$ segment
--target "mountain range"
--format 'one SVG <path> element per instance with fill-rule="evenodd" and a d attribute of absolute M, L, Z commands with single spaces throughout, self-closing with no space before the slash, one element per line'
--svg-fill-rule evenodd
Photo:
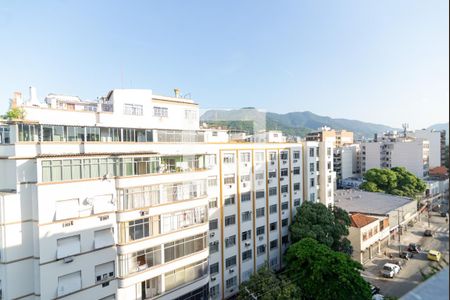
<path fill-rule="evenodd" d="M 379 133 L 391 130 L 401 130 L 384 125 L 354 120 L 339 118 L 333 118 L 326 116 L 321 116 L 308 111 L 302 112 L 293 112 L 282 114 L 267 112 L 267 113 L 259 111 L 251 107 L 247 107 L 242 109 L 232 110 L 209 110 L 202 114 L 201 121 L 212 124 L 226 127 L 231 129 L 252 131 L 252 129 L 256 131 L 260 129 L 275 130 L 281 130 L 287 135 L 299 136 L 303 137 L 308 133 L 314 131 L 323 126 L 327 126 L 337 130 L 345 130 L 354 132 L 356 137 L 362 137 L 371 138 L 375 133 Z M 448 138 L 448 123 L 443 124 L 438 124 L 428 127 L 431 129 L 441 130 L 446 129 Z"/>

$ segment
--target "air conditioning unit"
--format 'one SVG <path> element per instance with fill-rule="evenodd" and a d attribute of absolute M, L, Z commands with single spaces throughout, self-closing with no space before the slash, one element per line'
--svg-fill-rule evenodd
<path fill-rule="evenodd" d="M 249 242 L 245 242 L 245 246 L 247 246 L 247 247 L 251 245 L 251 243 Z"/>
<path fill-rule="evenodd" d="M 283 161 L 283 164 L 286 164 L 287 162 L 288 161 Z"/>
<path fill-rule="evenodd" d="M 287 197 L 287 195 L 285 194 L 283 194 L 283 197 Z"/>
<path fill-rule="evenodd" d="M 74 261 L 72 260 L 74 260 L 72 256 L 68 256 L 70 257 L 65 257 L 63 260 L 64 263 L 70 263 Z"/>
<path fill-rule="evenodd" d="M 284 179 L 284 177 L 280 177 L 280 181 L 283 181 Z"/>
<path fill-rule="evenodd" d="M 211 277 L 211 281 L 215 281 L 216 279 L 216 277 Z"/>
<path fill-rule="evenodd" d="M 232 185 L 231 184 L 227 187 L 232 188 Z"/>
<path fill-rule="evenodd" d="M 248 184 L 244 183 L 242 185 L 244 188 L 248 186 L 246 185 Z"/>
<path fill-rule="evenodd" d="M 272 160 L 270 164 L 272 165 L 275 165 L 275 162 L 273 161 Z"/>
<path fill-rule="evenodd" d="M 210 235 L 210 237 L 214 237 L 215 236 L 215 232 L 211 232 Z"/>
<path fill-rule="evenodd" d="M 140 216 L 144 216 L 149 214 L 149 211 L 140 211 Z"/>
<path fill-rule="evenodd" d="M 229 291 L 230 293 L 234 292 L 234 289 L 230 289 Z"/>
<path fill-rule="evenodd" d="M 293 163 L 297 163 L 298 161 L 296 158 L 294 161 L 293 159 Z"/>
<path fill-rule="evenodd" d="M 261 241 L 265 238 L 262 236 L 260 236 L 259 239 Z"/>
<path fill-rule="evenodd" d="M 232 274 L 230 273 L 234 273 L 234 269 L 229 269 L 229 273 Z"/>

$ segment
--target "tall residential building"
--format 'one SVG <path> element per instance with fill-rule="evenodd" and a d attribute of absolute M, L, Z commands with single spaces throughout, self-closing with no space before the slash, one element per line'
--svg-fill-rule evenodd
<path fill-rule="evenodd" d="M 372 168 L 382 168 L 403 167 L 420 178 L 428 177 L 429 165 L 429 143 L 427 140 L 419 139 L 397 139 L 395 140 L 385 140 L 378 142 L 361 142 L 361 170 L 362 174 Z"/>
<path fill-rule="evenodd" d="M 424 139 L 429 141 L 429 164 L 430 168 L 433 168 L 445 165 L 445 158 L 446 134 L 445 130 L 440 131 L 425 129 L 420 130 L 416 130 L 413 135 L 417 138 Z"/>
<path fill-rule="evenodd" d="M 236 294 L 240 283 L 248 279 L 253 272 L 266 263 L 275 270 L 282 267 L 282 255 L 289 243 L 288 225 L 302 201 L 318 201 L 333 206 L 333 184 L 335 177 L 333 169 L 333 144 L 328 142 L 282 143 L 229 143 L 229 135 L 223 130 L 199 128 L 199 105 L 189 99 L 154 95 L 151 90 L 114 90 L 95 102 L 69 96 L 49 94 L 41 104 L 32 89 L 30 100 L 25 102 L 20 97 L 15 103 L 25 111 L 25 119 L 0 122 L 0 280 L 0 287 L 3 299 L 152 299 L 224 299 Z"/>
<path fill-rule="evenodd" d="M 354 136 L 353 132 L 348 131 L 344 130 L 335 130 L 328 127 L 321 127 L 318 131 L 309 133 L 306 135 L 306 141 L 321 141 L 319 142 L 327 141 L 331 141 L 334 147 L 339 147 L 350 144 L 354 144 Z"/>
<path fill-rule="evenodd" d="M 338 186 L 340 186 L 341 181 L 348 178 L 360 176 L 360 144 L 353 144 L 352 145 L 348 145 L 337 148 L 334 149 L 334 157 L 333 155 L 334 163 L 334 170 L 336 173 L 336 178 L 338 182 Z"/>

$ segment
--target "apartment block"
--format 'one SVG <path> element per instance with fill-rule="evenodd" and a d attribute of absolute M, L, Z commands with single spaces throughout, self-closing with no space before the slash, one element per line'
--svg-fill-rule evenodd
<path fill-rule="evenodd" d="M 50 94 L 40 103 L 32 88 L 30 99 L 24 101 L 19 93 L 15 95 L 14 104 L 25 111 L 25 119 L 0 122 L 0 287 L 3 299 L 225 299 L 236 295 L 240 284 L 265 263 L 275 270 L 282 267 L 282 255 L 289 243 L 288 227 L 302 201 L 314 201 L 334 205 L 333 143 L 329 142 L 279 143 L 229 142 L 229 135 L 223 130 L 199 127 L 199 104 L 176 93 L 174 97 L 156 95 L 150 90 L 114 90 L 95 101 L 82 100 L 77 97 Z"/>
<path fill-rule="evenodd" d="M 445 165 L 445 158 L 446 134 L 445 130 L 440 131 L 425 129 L 420 130 L 416 130 L 413 134 L 414 137 L 421 139 L 428 140 L 429 144 L 429 168 L 433 168 Z"/>
<path fill-rule="evenodd" d="M 337 148 L 334 149 L 334 157 L 333 155 L 334 163 L 334 171 L 336 172 L 336 176 L 338 183 L 338 187 L 342 182 L 342 180 L 360 175 L 360 144 L 351 144 L 353 145 L 348 145 Z"/>
<path fill-rule="evenodd" d="M 319 130 L 315 132 L 308 133 L 306 136 L 306 141 L 320 141 L 318 142 L 331 141 L 334 147 L 341 147 L 345 145 L 354 144 L 354 136 L 353 132 L 344 130 L 335 130 L 325 126 L 326 127 L 319 128 Z"/>

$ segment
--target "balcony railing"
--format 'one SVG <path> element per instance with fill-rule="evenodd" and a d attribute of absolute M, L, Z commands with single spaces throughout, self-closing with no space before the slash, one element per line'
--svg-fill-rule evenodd
<path fill-rule="evenodd" d="M 152 185 L 122 189 L 118 190 L 118 210 L 123 211 L 155 206 L 168 203 L 194 199 L 202 197 L 206 197 L 207 193 L 206 184 L 206 180 L 197 180 L 199 181 L 183 182 L 177 183 Z"/>

